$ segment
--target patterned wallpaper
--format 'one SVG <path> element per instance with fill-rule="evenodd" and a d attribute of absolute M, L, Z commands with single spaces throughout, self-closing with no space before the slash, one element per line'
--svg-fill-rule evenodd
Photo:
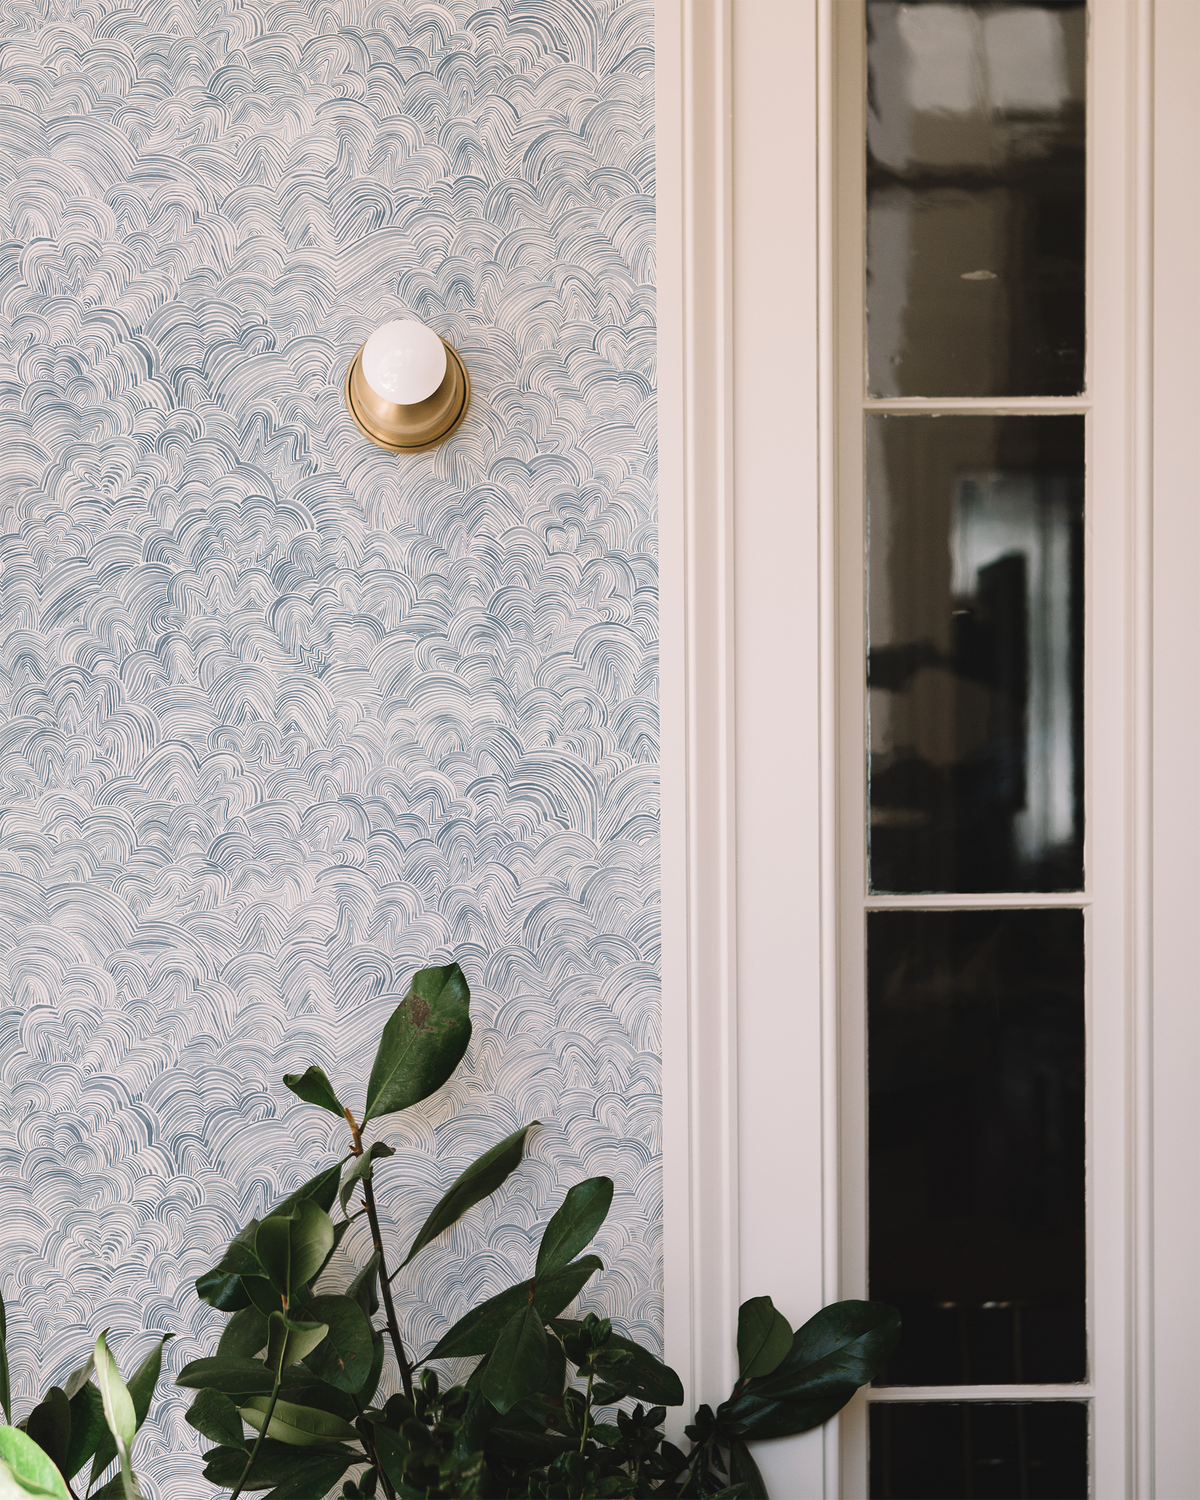
<path fill-rule="evenodd" d="M 222 1320 L 198 1303 L 191 1284 L 238 1224 L 342 1150 L 337 1123 L 284 1091 L 279 1075 L 317 1061 L 359 1102 L 376 1036 L 416 965 L 457 956 L 474 990 L 475 1038 L 448 1088 L 383 1131 L 399 1152 L 381 1193 L 401 1239 L 472 1156 L 528 1118 L 545 1122 L 513 1187 L 473 1213 L 395 1283 L 420 1348 L 467 1304 L 526 1272 L 543 1219 L 572 1180 L 605 1171 L 618 1187 L 589 1304 L 653 1341 L 660 1325 L 652 12 L 649 0 L 128 0 L 5 0 L 0 9 L 0 508 L 0 803 L 0 1288 L 9 1306 L 16 1407 L 25 1413 L 37 1374 L 62 1376 L 106 1325 L 127 1369 L 166 1330 L 168 1371 L 212 1350 Z M 344 367 L 369 330 L 408 308 L 462 351 L 475 388 L 467 423 L 434 454 L 398 461 L 361 440 L 341 404 Z M 171 1396 L 139 1439 L 140 1467 L 156 1500 L 204 1494 L 181 1402 Z"/>

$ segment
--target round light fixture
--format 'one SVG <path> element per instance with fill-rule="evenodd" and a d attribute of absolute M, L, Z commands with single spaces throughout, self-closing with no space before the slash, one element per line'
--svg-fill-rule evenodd
<path fill-rule="evenodd" d="M 466 370 L 456 351 L 423 323 L 409 317 L 390 321 L 377 329 L 357 352 L 347 372 L 344 393 L 349 412 L 362 433 L 379 446 L 396 453 L 415 453 L 431 448 L 449 436 L 463 418 L 469 401 L 470 385 Z"/>

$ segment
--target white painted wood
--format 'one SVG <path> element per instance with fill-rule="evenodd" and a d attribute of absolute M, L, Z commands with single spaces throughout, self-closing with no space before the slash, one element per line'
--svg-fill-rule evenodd
<path fill-rule="evenodd" d="M 1200 778 L 1197 765 L 1200 742 L 1200 591 L 1195 580 L 1200 549 L 1200 511 L 1194 390 L 1200 339 L 1200 285 L 1196 276 L 1200 237 L 1200 170 L 1196 148 L 1200 132 L 1200 7 L 1192 0 L 1157 0 L 1154 21 L 1155 114 L 1154 291 L 1153 779 L 1154 1175 L 1154 1458 L 1156 1494 L 1164 1500 L 1195 1500 L 1200 1494 L 1200 1278 L 1197 1274 L 1200 1216 L 1200 1005 L 1196 936 L 1200 911 Z"/>
<path fill-rule="evenodd" d="M 835 222 L 832 196 L 856 206 L 862 183 L 859 58 L 845 47 L 862 14 L 855 0 L 658 0 L 660 433 L 663 578 L 664 1047 L 667 1352 L 695 1400 L 716 1401 L 729 1390 L 737 1302 L 767 1289 L 796 1322 L 818 1301 L 865 1292 L 865 1159 L 861 916 L 864 906 L 981 904 L 864 896 L 862 776 L 852 745 L 863 744 L 861 678 L 860 365 L 853 340 L 833 338 L 830 310 L 838 298 L 843 320 L 861 313 L 860 209 Z M 1089 1181 L 1093 1382 L 1069 1392 L 1094 1398 L 1094 1494 L 1200 1498 L 1197 1244 L 1200 1027 L 1192 953 L 1200 811 L 1193 751 L 1200 728 L 1200 594 L 1190 577 L 1200 533 L 1187 381 L 1200 342 L 1194 81 L 1200 69 L 1200 4 L 1182 0 L 1092 0 L 1091 383 L 1086 401 L 936 402 L 929 410 L 1089 410 L 1088 890 L 1084 896 L 987 900 L 988 905 L 1083 905 L 1089 910 L 1091 1069 Z M 863 1396 L 825 1434 L 758 1450 L 774 1496 L 866 1495 Z M 1156 155 L 1151 159 L 1151 62 L 1157 71 Z M 835 641 L 831 583 L 836 569 L 842 588 Z M 1149 219 L 1152 170 L 1158 174 L 1155 240 Z M 1158 345 L 1148 342 L 1154 270 Z M 833 438 L 833 406 L 856 415 Z M 922 403 L 889 400 L 872 408 L 907 411 Z M 975 1387 L 974 1399 L 1017 1394 Z M 1149 1232 L 1152 1164 L 1156 1234 Z M 1150 980 L 1159 984 L 1151 1032 Z"/>
<path fill-rule="evenodd" d="M 685 1382 L 687 1411 L 674 1414 L 676 1431 L 698 1401 L 723 1399 L 732 1381 L 738 1262 L 735 801 L 730 326 L 729 4 L 663 0 L 657 12 L 660 367 L 660 530 L 663 559 L 662 617 L 664 878 L 664 1051 L 666 1354 Z"/>

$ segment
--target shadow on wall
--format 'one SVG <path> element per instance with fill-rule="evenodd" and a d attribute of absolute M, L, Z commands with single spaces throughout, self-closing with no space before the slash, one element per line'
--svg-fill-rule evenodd
<path fill-rule="evenodd" d="M 505 1284 L 564 1186 L 584 1175 L 611 1175 L 617 1200 L 595 1248 L 624 1274 L 598 1279 L 592 1303 L 637 1337 L 659 1339 L 659 1135 L 652 7 L 648 0 L 259 4 L 145 3 L 45 9 L 16 0 L 0 38 L 0 277 L 5 323 L 0 680 L 5 712 L 0 867 L 0 1082 L 7 1111 L 0 1156 L 6 1251 L 0 1280 L 15 1350 L 42 1349 L 65 1374 L 107 1324 L 132 1360 L 167 1330 L 166 1376 L 214 1344 L 219 1326 L 190 1285 L 238 1224 L 303 1178 L 334 1135 L 277 1084 L 299 1059 L 359 1059 L 419 965 L 459 957 L 475 993 L 476 1035 L 461 1073 L 393 1138 L 436 1190 L 483 1146 L 530 1117 L 544 1121 L 523 1180 L 528 1196 L 479 1210 L 483 1254 L 452 1234 L 398 1299 L 427 1313 L 430 1344 L 473 1298 Z M 469 419 L 441 450 L 399 462 L 362 440 L 341 403 L 346 362 L 374 326 L 408 309 L 461 350 L 474 384 Z M 194 1439 L 175 1400 L 141 1440 L 141 1470 L 158 1496 L 185 1493 Z M 439 1127 L 467 1120 L 463 1163 L 436 1160 Z M 16 1360 L 14 1395 L 34 1381 Z"/>

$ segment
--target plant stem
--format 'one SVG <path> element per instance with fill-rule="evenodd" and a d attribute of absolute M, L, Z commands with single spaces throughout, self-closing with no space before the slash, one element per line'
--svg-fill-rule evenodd
<path fill-rule="evenodd" d="M 267 1411 L 244 1469 L 229 1500 L 238 1500 L 266 1435 L 281 1388 L 281 1378 L 277 1375 L 272 1392 Z"/>
<path fill-rule="evenodd" d="M 411 1403 L 413 1398 L 412 1367 L 406 1355 L 400 1333 L 391 1291 L 377 1210 L 370 1176 L 365 1176 L 362 1182 L 364 1197 L 374 1248 L 379 1256 L 379 1279 L 387 1326 L 400 1372 L 405 1396 Z M 344 1107 L 345 1116 L 351 1131 L 354 1155 L 361 1157 L 364 1152 L 361 1130 L 348 1107 Z"/>
<path fill-rule="evenodd" d="M 379 1222 L 372 1185 L 369 1179 L 364 1179 L 363 1184 L 365 1202 L 375 1250 L 380 1256 L 379 1281 L 387 1326 L 400 1371 L 405 1396 L 411 1402 L 413 1398 L 412 1367 L 406 1355 L 400 1333 L 389 1281 Z"/>
<path fill-rule="evenodd" d="M 594 1372 L 589 1369 L 585 1408 L 583 1417 L 581 1441 L 579 1450 L 582 1455 L 584 1451 L 588 1432 L 588 1420 L 591 1410 Z"/>
<path fill-rule="evenodd" d="M 373 1436 L 368 1436 L 360 1430 L 360 1436 L 376 1471 L 379 1481 L 383 1487 L 387 1500 L 397 1500 L 396 1492 L 382 1466 L 379 1459 L 376 1445 Z M 361 1419 L 364 1414 L 364 1408 L 357 1395 L 351 1395 Z M 369 1432 L 374 1432 L 370 1423 L 363 1423 Z"/>

